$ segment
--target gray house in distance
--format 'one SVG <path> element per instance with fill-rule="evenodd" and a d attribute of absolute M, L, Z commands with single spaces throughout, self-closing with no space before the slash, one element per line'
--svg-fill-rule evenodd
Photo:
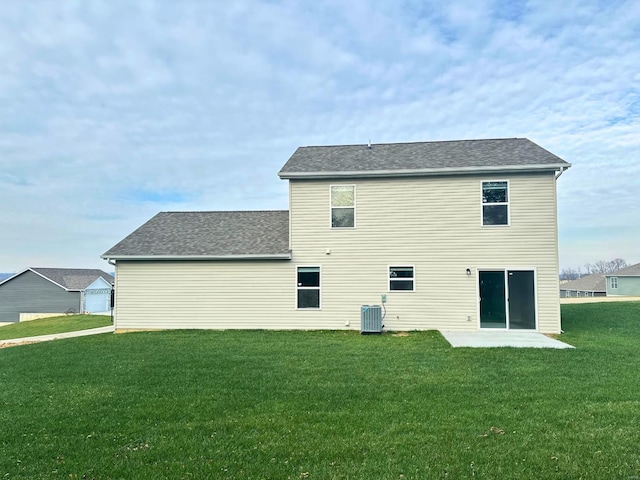
<path fill-rule="evenodd" d="M 560 298 L 566 298 L 591 297 L 601 297 L 606 296 L 606 279 L 604 275 L 600 274 L 591 274 L 572 281 L 565 282 L 560 285 Z"/>
<path fill-rule="evenodd" d="M 640 296 L 640 263 L 621 269 L 616 272 L 606 275 L 606 292 L 607 296 Z"/>
<path fill-rule="evenodd" d="M 96 269 L 33 268 L 32 268 L 28 268 L 0 282 L 0 322 L 19 322 L 21 313 L 29 313 L 102 312 L 109 310 L 111 286 L 114 281 L 113 277 L 102 270 Z"/>

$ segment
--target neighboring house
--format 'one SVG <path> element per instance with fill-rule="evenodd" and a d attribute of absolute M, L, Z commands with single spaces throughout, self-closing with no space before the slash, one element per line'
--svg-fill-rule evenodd
<path fill-rule="evenodd" d="M 20 318 L 20 313 L 61 313 L 68 312 L 79 313 L 84 311 L 93 312 L 104 312 L 110 310 L 110 294 L 114 278 L 101 270 L 95 269 L 37 268 L 28 268 L 0 282 L 0 322 L 18 322 Z"/>
<path fill-rule="evenodd" d="M 640 296 L 640 263 L 622 269 L 610 274 L 606 274 L 606 292 L 607 296 Z"/>
<path fill-rule="evenodd" d="M 587 275 L 578 279 L 561 283 L 560 288 L 560 298 L 566 298 L 591 297 L 606 296 L 606 279 L 604 275 L 600 274 L 594 274 L 590 275 Z"/>
<path fill-rule="evenodd" d="M 560 333 L 556 197 L 556 179 L 571 165 L 527 139 L 497 139 L 298 148 L 278 174 L 289 183 L 289 211 L 232 212 L 161 212 L 101 256 L 116 264 L 115 326 L 118 330 L 168 328 L 259 329 L 360 329 L 362 306 L 385 304 L 385 330 L 429 330 L 525 329 L 549 333 Z"/>

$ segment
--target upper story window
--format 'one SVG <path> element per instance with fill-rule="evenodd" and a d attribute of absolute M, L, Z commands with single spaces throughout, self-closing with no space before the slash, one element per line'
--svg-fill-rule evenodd
<path fill-rule="evenodd" d="M 339 185 L 337 186 L 331 186 L 331 228 L 351 228 L 355 227 L 355 185 Z"/>
<path fill-rule="evenodd" d="M 612 289 L 617 289 L 618 287 L 618 278 L 616 277 L 611 277 L 610 280 L 610 285 Z"/>
<path fill-rule="evenodd" d="M 415 287 L 414 266 L 389 266 L 389 290 L 391 291 L 395 290 L 410 291 L 415 291 Z"/>
<path fill-rule="evenodd" d="M 508 181 L 482 181 L 482 225 L 488 226 L 501 225 L 509 225 L 509 194 Z"/>

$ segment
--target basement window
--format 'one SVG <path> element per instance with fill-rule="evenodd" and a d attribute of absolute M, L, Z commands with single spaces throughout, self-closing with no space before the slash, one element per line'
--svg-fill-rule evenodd
<path fill-rule="evenodd" d="M 482 226 L 490 226 L 509 225 L 509 206 L 508 181 L 482 181 Z"/>

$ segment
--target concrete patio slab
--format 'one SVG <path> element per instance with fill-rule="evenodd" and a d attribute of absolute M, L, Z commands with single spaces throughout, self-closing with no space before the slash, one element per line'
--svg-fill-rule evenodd
<path fill-rule="evenodd" d="M 479 348 L 506 347 L 525 348 L 543 348 L 566 349 L 575 347 L 561 341 L 546 336 L 540 333 L 536 332 L 500 331 L 480 331 L 470 332 L 448 331 L 439 331 L 454 348 L 460 347 Z"/>

